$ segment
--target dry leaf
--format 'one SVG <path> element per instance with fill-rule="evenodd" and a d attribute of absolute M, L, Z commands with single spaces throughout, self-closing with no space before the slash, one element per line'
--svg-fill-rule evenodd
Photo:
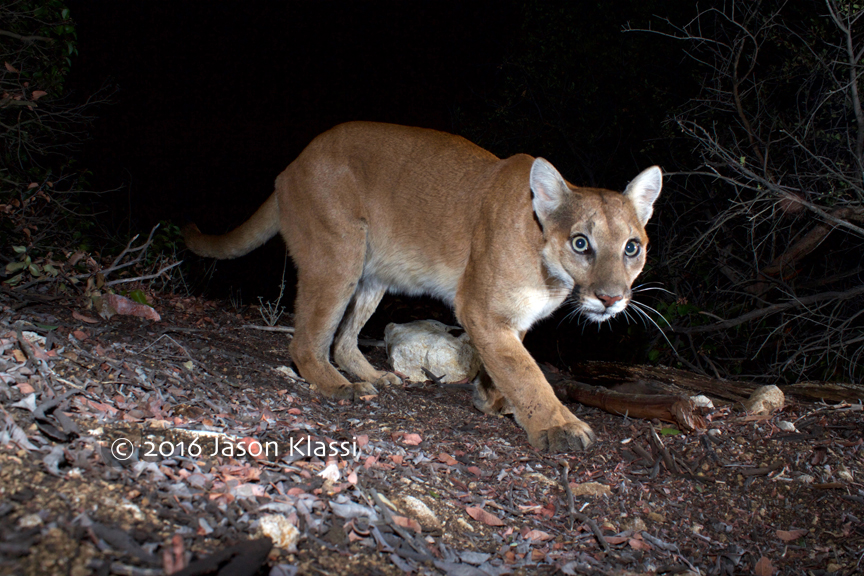
<path fill-rule="evenodd" d="M 35 101 L 36 100 L 37 100 L 43 96 L 47 95 L 47 92 L 40 90 L 36 90 L 31 93 L 31 100 Z"/>
<path fill-rule="evenodd" d="M 466 511 L 472 518 L 489 526 L 504 526 L 505 524 L 502 520 L 490 513 L 478 507 L 467 507 Z"/>
<path fill-rule="evenodd" d="M 436 457 L 439 461 L 449 466 L 453 466 L 457 464 L 457 460 L 445 453 L 441 453 Z"/>
<path fill-rule="evenodd" d="M 8 62 L 4 62 L 5 66 L 6 69 L 11 72 L 18 73 L 19 73 L 19 70 L 18 70 Z"/>
<path fill-rule="evenodd" d="M 792 531 L 777 530 L 776 533 L 779 538 L 785 542 L 793 541 L 806 535 L 809 533 L 809 530 L 803 529 L 790 530 Z"/>
<path fill-rule="evenodd" d="M 137 303 L 125 297 L 110 293 L 103 296 L 103 309 L 107 306 L 117 314 L 134 316 L 149 319 L 155 321 L 160 321 L 161 317 L 153 308 L 147 305 Z"/>
<path fill-rule="evenodd" d="M 419 524 L 416 520 L 402 516 L 397 515 L 393 514 L 392 518 L 396 525 L 413 530 L 417 533 L 423 532 Z"/>
<path fill-rule="evenodd" d="M 91 324 L 96 324 L 100 321 L 91 317 L 80 313 L 74 310 L 72 314 L 75 319 L 83 322 Z"/>
<path fill-rule="evenodd" d="M 631 538 L 628 542 L 629 546 L 635 550 L 639 550 L 648 551 L 652 549 L 651 545 L 643 540 L 636 538 Z"/>
<path fill-rule="evenodd" d="M 754 568 L 754 572 L 755 576 L 772 576 L 774 569 L 771 562 L 768 558 L 763 556 L 759 560 L 756 564 Z"/>
<path fill-rule="evenodd" d="M 606 543 L 613 545 L 617 545 L 628 541 L 630 538 L 623 536 L 605 536 Z"/>
<path fill-rule="evenodd" d="M 409 445 L 419 445 L 422 441 L 422 437 L 418 434 L 412 433 L 410 434 L 405 434 L 402 438 L 402 443 Z"/>
<path fill-rule="evenodd" d="M 541 542 L 549 540 L 554 537 L 548 533 L 539 530 L 533 529 L 529 531 L 524 535 L 524 539 L 530 539 L 534 541 Z"/>

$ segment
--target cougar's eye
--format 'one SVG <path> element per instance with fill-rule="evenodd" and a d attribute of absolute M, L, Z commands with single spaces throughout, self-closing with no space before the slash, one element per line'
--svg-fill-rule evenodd
<path fill-rule="evenodd" d="M 625 248 L 625 252 L 624 250 L 625 255 L 632 258 L 637 256 L 640 253 L 641 247 L 639 243 L 633 240 L 627 242 Z"/>
<path fill-rule="evenodd" d="M 588 240 L 585 236 L 580 234 L 581 235 L 574 236 L 571 240 L 571 246 L 575 252 L 584 254 L 590 251 L 590 244 Z"/>

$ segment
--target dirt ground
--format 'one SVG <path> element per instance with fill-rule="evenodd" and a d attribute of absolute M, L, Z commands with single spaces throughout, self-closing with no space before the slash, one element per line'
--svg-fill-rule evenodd
<path fill-rule="evenodd" d="M 583 453 L 551 455 L 536 452 L 512 418 L 484 416 L 472 407 L 470 390 L 414 381 L 353 403 L 323 401 L 292 370 L 286 346 L 291 335 L 245 328 L 261 322 L 255 310 L 240 314 L 227 303 L 174 296 L 155 296 L 160 322 L 118 315 L 106 320 L 69 302 L 34 302 L 3 293 L 0 304 L 0 574 L 118 574 L 145 576 L 176 572 L 183 574 L 436 574 L 475 576 L 506 574 L 775 574 L 864 574 L 864 415 L 859 404 L 816 404 L 788 399 L 785 408 L 770 416 L 750 416 L 715 398 L 715 408 L 703 410 L 708 429 L 686 434 L 665 423 L 635 420 L 576 405 L 570 407 L 597 432 L 598 443 Z M 377 366 L 386 366 L 385 350 L 374 345 L 364 350 Z"/>

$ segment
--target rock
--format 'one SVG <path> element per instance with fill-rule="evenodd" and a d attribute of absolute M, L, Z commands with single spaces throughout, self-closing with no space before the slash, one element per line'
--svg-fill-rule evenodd
<path fill-rule="evenodd" d="M 648 529 L 643 519 L 637 516 L 630 518 L 626 519 L 621 523 L 623 528 L 626 530 L 632 530 L 635 534 L 635 532 L 644 531 Z"/>
<path fill-rule="evenodd" d="M 286 551 L 293 553 L 297 551 L 296 546 L 300 536 L 300 532 L 285 516 L 278 514 L 264 515 L 259 520 L 259 530 L 261 534 L 270 538 L 275 546 Z"/>
<path fill-rule="evenodd" d="M 437 376 L 443 376 L 442 382 L 455 382 L 474 378 L 478 372 L 481 365 L 480 359 L 467 334 L 455 337 L 448 333 L 454 329 L 434 320 L 422 320 L 405 324 L 390 323 L 385 329 L 385 341 L 390 363 L 394 371 L 405 375 L 412 381 L 421 382 L 429 379 L 423 371 L 423 367 Z"/>
<path fill-rule="evenodd" d="M 573 493 L 574 497 L 583 496 L 611 496 L 611 490 L 608 486 L 595 482 L 585 482 L 583 483 L 571 483 L 570 486 Z"/>
<path fill-rule="evenodd" d="M 300 378 L 292 368 L 287 366 L 282 365 L 272 370 L 280 373 L 284 376 L 294 380 L 299 380 Z"/>
<path fill-rule="evenodd" d="M 417 521 L 425 531 L 441 530 L 443 527 L 440 521 L 428 506 L 421 500 L 408 494 L 394 498 L 394 503 L 400 512 L 404 515 L 412 518 Z"/>
<path fill-rule="evenodd" d="M 711 409 L 714 408 L 713 402 L 707 396 L 701 395 L 697 395 L 690 398 L 693 403 L 696 407 L 705 408 Z"/>
<path fill-rule="evenodd" d="M 796 432 L 797 430 L 794 425 L 790 422 L 786 421 L 777 421 L 777 427 L 781 430 L 787 432 Z"/>
<path fill-rule="evenodd" d="M 770 414 L 782 408 L 785 404 L 785 396 L 778 386 L 770 385 L 768 386 L 760 386 L 752 393 L 749 399 L 743 402 L 744 407 L 747 412 L 755 415 L 764 414 Z"/>

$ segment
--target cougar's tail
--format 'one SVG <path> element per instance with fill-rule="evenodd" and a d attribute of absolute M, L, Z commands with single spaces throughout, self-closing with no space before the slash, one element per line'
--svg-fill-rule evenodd
<path fill-rule="evenodd" d="M 189 224 L 182 229 L 183 236 L 187 247 L 200 256 L 222 259 L 230 259 L 242 256 L 262 245 L 279 232 L 279 214 L 277 198 L 275 192 L 264 203 L 248 220 L 234 230 L 223 235 L 209 235 L 201 233 L 195 224 Z"/>

